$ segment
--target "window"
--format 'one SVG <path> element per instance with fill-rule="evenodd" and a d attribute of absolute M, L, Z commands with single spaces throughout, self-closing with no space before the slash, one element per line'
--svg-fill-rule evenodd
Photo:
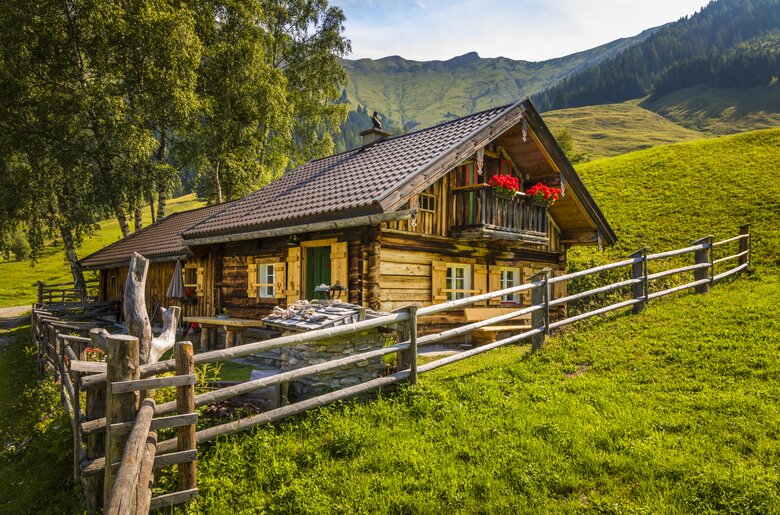
<path fill-rule="evenodd" d="M 259 264 L 257 267 L 257 296 L 263 298 L 275 298 L 274 282 L 275 280 L 274 269 L 274 264 Z"/>
<path fill-rule="evenodd" d="M 434 193 L 419 193 L 419 210 L 425 212 L 429 212 L 434 213 L 436 205 L 436 199 Z"/>
<path fill-rule="evenodd" d="M 446 272 L 445 293 L 446 291 L 448 300 L 454 300 L 467 297 L 471 292 L 471 265 L 463 264 L 448 264 Z"/>
<path fill-rule="evenodd" d="M 502 267 L 500 270 L 500 289 L 504 289 L 519 286 L 521 283 L 520 268 Z M 515 294 L 505 295 L 501 297 L 501 303 L 511 303 L 520 304 L 520 293 L 513 293 Z"/>
<path fill-rule="evenodd" d="M 197 287 L 198 279 L 197 267 L 193 266 L 185 266 L 184 270 L 184 274 L 183 278 L 185 287 Z"/>

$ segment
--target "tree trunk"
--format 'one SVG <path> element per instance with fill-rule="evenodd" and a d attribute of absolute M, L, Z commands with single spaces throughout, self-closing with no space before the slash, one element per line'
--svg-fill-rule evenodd
<path fill-rule="evenodd" d="M 86 288 L 83 273 L 79 265 L 72 233 L 71 229 L 63 224 L 60 227 L 60 231 L 67 259 L 73 278 L 74 284 L 74 288 L 86 294 Z"/>
<path fill-rule="evenodd" d="M 142 211 L 140 207 L 137 207 L 134 211 L 134 231 L 138 231 L 138 230 L 142 229 L 143 225 L 142 216 Z"/>
<path fill-rule="evenodd" d="M 124 209 L 121 205 L 117 204 L 114 207 L 115 214 L 117 218 L 123 237 L 129 237 L 130 231 L 126 215 Z"/>
<path fill-rule="evenodd" d="M 157 219 L 162 220 L 165 216 L 167 193 L 167 182 L 164 177 L 158 177 L 157 187 L 158 199 Z M 167 134 L 164 129 L 160 133 L 160 141 L 156 157 L 157 162 L 163 165 L 166 161 L 167 151 Z"/>
<path fill-rule="evenodd" d="M 124 290 L 123 305 L 124 318 L 127 325 L 128 334 L 139 339 L 140 357 L 141 364 L 156 363 L 167 350 L 173 347 L 175 339 L 181 308 L 177 306 L 172 306 L 166 309 L 162 308 L 163 329 L 159 337 L 154 337 L 145 301 L 145 288 L 149 264 L 149 260 L 134 252 L 131 258 Z M 90 337 L 95 341 L 100 340 L 103 329 L 91 330 Z"/>
<path fill-rule="evenodd" d="M 217 161 L 215 168 L 214 182 L 216 202 L 217 204 L 222 203 L 223 199 L 222 198 L 222 192 L 220 174 L 220 161 Z"/>
<path fill-rule="evenodd" d="M 155 203 L 154 196 L 150 194 L 149 199 L 150 211 L 152 224 L 156 223 L 155 222 L 155 215 L 156 217 L 155 208 Z"/>

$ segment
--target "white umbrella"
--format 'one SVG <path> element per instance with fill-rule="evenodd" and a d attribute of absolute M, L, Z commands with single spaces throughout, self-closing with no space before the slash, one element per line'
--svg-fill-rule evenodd
<path fill-rule="evenodd" d="M 174 270 L 167 292 L 167 297 L 173 299 L 177 298 L 181 299 L 185 297 L 184 285 L 182 268 L 180 260 L 177 259 Z"/>

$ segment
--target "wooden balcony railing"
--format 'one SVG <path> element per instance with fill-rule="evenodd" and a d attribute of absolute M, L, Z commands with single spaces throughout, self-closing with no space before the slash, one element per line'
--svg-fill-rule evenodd
<path fill-rule="evenodd" d="M 452 203 L 452 236 L 481 238 L 490 237 L 526 240 L 530 242 L 547 243 L 548 239 L 547 233 L 548 227 L 547 210 L 544 206 L 533 205 L 528 197 L 520 196 L 510 199 L 497 196 L 491 187 L 482 186 L 471 189 L 461 189 L 453 192 Z"/>

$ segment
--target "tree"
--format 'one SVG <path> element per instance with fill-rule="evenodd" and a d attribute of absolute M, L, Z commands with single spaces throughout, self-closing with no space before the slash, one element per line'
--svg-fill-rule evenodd
<path fill-rule="evenodd" d="M 576 152 L 570 130 L 567 128 L 563 128 L 558 130 L 553 134 L 559 146 L 571 163 L 576 164 L 584 161 L 588 158 L 586 153 Z"/>
<path fill-rule="evenodd" d="M 54 233 L 62 239 L 76 286 L 83 287 L 83 278 L 77 263 L 76 249 L 82 237 L 92 229 L 97 218 L 114 213 L 125 236 L 129 233 L 126 212 L 137 207 L 151 187 L 150 161 L 158 142 L 154 135 L 161 109 L 169 121 L 171 112 L 187 112 L 187 99 L 194 99 L 195 72 L 201 61 L 191 8 L 184 3 L 164 0 L 139 0 L 132 2 L 78 0 L 48 1 L 7 0 L 0 9 L 0 89 L 5 93 L 0 108 L 0 149 L 3 160 L 0 183 L 14 193 L 12 198 L 3 200 L 4 223 L 0 223 L 0 237 L 15 224 L 25 223 L 34 256 Z M 172 103 L 173 109 L 162 109 Z"/>
<path fill-rule="evenodd" d="M 201 111 L 188 128 L 185 136 L 186 148 L 180 155 L 183 162 L 194 164 L 198 171 L 198 192 L 209 200 L 218 202 L 243 196 L 280 175 L 287 167 L 330 154 L 333 149 L 332 135 L 346 115 L 346 106 L 336 103 L 347 77 L 338 59 L 349 50 L 349 43 L 343 36 L 343 12 L 321 0 L 233 0 L 213 4 L 213 16 L 206 18 L 200 28 L 204 45 L 204 56 L 198 84 Z"/>

